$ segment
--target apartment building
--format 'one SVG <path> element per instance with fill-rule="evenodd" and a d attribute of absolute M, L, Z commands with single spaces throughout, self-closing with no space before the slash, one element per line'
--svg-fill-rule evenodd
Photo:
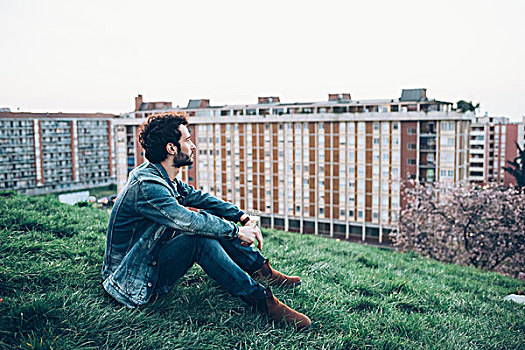
<path fill-rule="evenodd" d="M 516 159 L 518 152 L 516 141 L 522 149 L 525 145 L 525 117 L 523 122 L 519 123 L 511 123 L 507 117 L 493 117 L 486 115 L 482 117 L 474 117 L 471 124 L 469 146 L 469 180 L 473 182 L 484 183 L 516 184 L 516 179 L 502 168 L 508 165 L 507 161 Z"/>
<path fill-rule="evenodd" d="M 439 181 L 454 183 L 468 180 L 468 136 L 471 113 L 459 113 L 452 110 L 452 103 L 427 99 L 425 89 L 403 90 L 401 98 L 376 100 L 353 100 L 350 94 L 330 94 L 327 101 L 308 103 L 282 103 L 278 97 L 260 97 L 257 104 L 213 106 L 206 100 L 191 100 L 186 108 L 172 108 L 171 110 L 187 112 L 190 117 L 190 128 L 197 148 L 196 163 L 182 172 L 182 179 L 198 188 L 234 203 L 244 209 L 259 209 L 262 213 L 261 224 L 266 227 L 381 243 L 388 241 L 388 233 L 395 227 L 404 201 L 401 188 L 403 182 L 410 179 L 427 182 Z M 138 110 L 126 114 L 116 121 L 117 145 L 117 181 L 120 189 L 124 186 L 130 170 L 144 161 L 143 152 L 137 142 L 137 129 L 146 117 L 162 110 Z"/>
<path fill-rule="evenodd" d="M 112 119 L 116 116 L 108 114 L 33 113 L 15 113 L 6 111 L 0 113 L 0 190 L 10 189 L 32 195 L 104 186 L 116 183 L 114 144 L 112 126 Z"/>

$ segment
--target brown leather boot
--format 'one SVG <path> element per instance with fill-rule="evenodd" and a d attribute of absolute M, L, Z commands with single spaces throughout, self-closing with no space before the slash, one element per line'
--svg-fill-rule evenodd
<path fill-rule="evenodd" d="M 284 321 L 288 324 L 295 326 L 299 330 L 306 329 L 310 327 L 311 321 L 307 316 L 299 312 L 292 309 L 283 303 L 278 300 L 272 293 L 268 287 L 266 290 L 266 301 L 269 318 L 278 322 Z"/>
<path fill-rule="evenodd" d="M 305 315 L 292 309 L 277 299 L 273 294 L 269 288 L 261 289 L 249 296 L 244 298 L 243 298 L 246 302 L 253 306 L 256 310 L 265 314 L 271 319 L 277 322 L 284 322 L 295 327 L 300 330 L 310 327 L 311 323 L 310 319 Z"/>
<path fill-rule="evenodd" d="M 300 285 L 301 281 L 300 277 L 294 276 L 287 276 L 272 268 L 268 260 L 267 259 L 260 269 L 253 274 L 256 279 L 262 282 L 266 282 L 269 286 L 288 287 L 296 287 Z"/>

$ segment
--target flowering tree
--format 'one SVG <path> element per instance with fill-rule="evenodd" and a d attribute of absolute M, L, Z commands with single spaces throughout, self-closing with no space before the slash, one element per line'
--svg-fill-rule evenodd
<path fill-rule="evenodd" d="M 443 187 L 438 184 L 431 186 L 419 184 L 412 184 L 404 188 L 407 198 L 407 206 L 401 212 L 398 232 L 392 234 L 393 245 L 404 251 L 409 250 L 442 261 L 470 265 L 485 269 L 494 269 L 517 276 L 520 271 L 525 271 L 525 194 L 512 187 L 491 187 L 477 188 L 473 185 L 450 188 Z"/>

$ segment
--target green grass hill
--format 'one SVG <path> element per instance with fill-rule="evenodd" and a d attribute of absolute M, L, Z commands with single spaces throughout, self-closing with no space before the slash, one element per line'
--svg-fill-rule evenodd
<path fill-rule="evenodd" d="M 15 195 L 0 199 L 0 349 L 7 349 L 525 349 L 525 305 L 501 300 L 504 296 L 525 288 L 524 282 L 497 274 L 466 267 L 444 264 L 413 255 L 309 235 L 292 234 L 273 230 L 264 230 L 265 242 L 264 253 L 279 270 L 300 275 L 303 280 L 302 286 L 294 290 L 273 289 L 277 297 L 310 317 L 314 323 L 308 331 L 298 332 L 288 326 L 268 322 L 263 316 L 255 314 L 241 301 L 229 295 L 205 275 L 199 267 L 193 267 L 168 296 L 134 311 L 120 306 L 103 293 L 100 273 L 104 250 L 108 213 L 101 210 L 62 205 L 53 197 L 31 197 Z"/>

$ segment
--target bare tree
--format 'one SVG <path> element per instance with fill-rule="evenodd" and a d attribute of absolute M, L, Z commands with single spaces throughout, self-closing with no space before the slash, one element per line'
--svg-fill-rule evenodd
<path fill-rule="evenodd" d="M 401 213 L 398 233 L 391 234 L 394 245 L 404 251 L 411 250 L 423 255 L 442 261 L 467 265 L 473 265 L 480 268 L 492 270 L 494 269 L 517 276 L 520 271 L 525 271 L 525 194 L 512 187 L 492 186 L 477 188 L 473 185 L 450 188 L 443 187 L 438 184 L 430 186 L 416 183 L 405 187 L 408 205 Z"/>

